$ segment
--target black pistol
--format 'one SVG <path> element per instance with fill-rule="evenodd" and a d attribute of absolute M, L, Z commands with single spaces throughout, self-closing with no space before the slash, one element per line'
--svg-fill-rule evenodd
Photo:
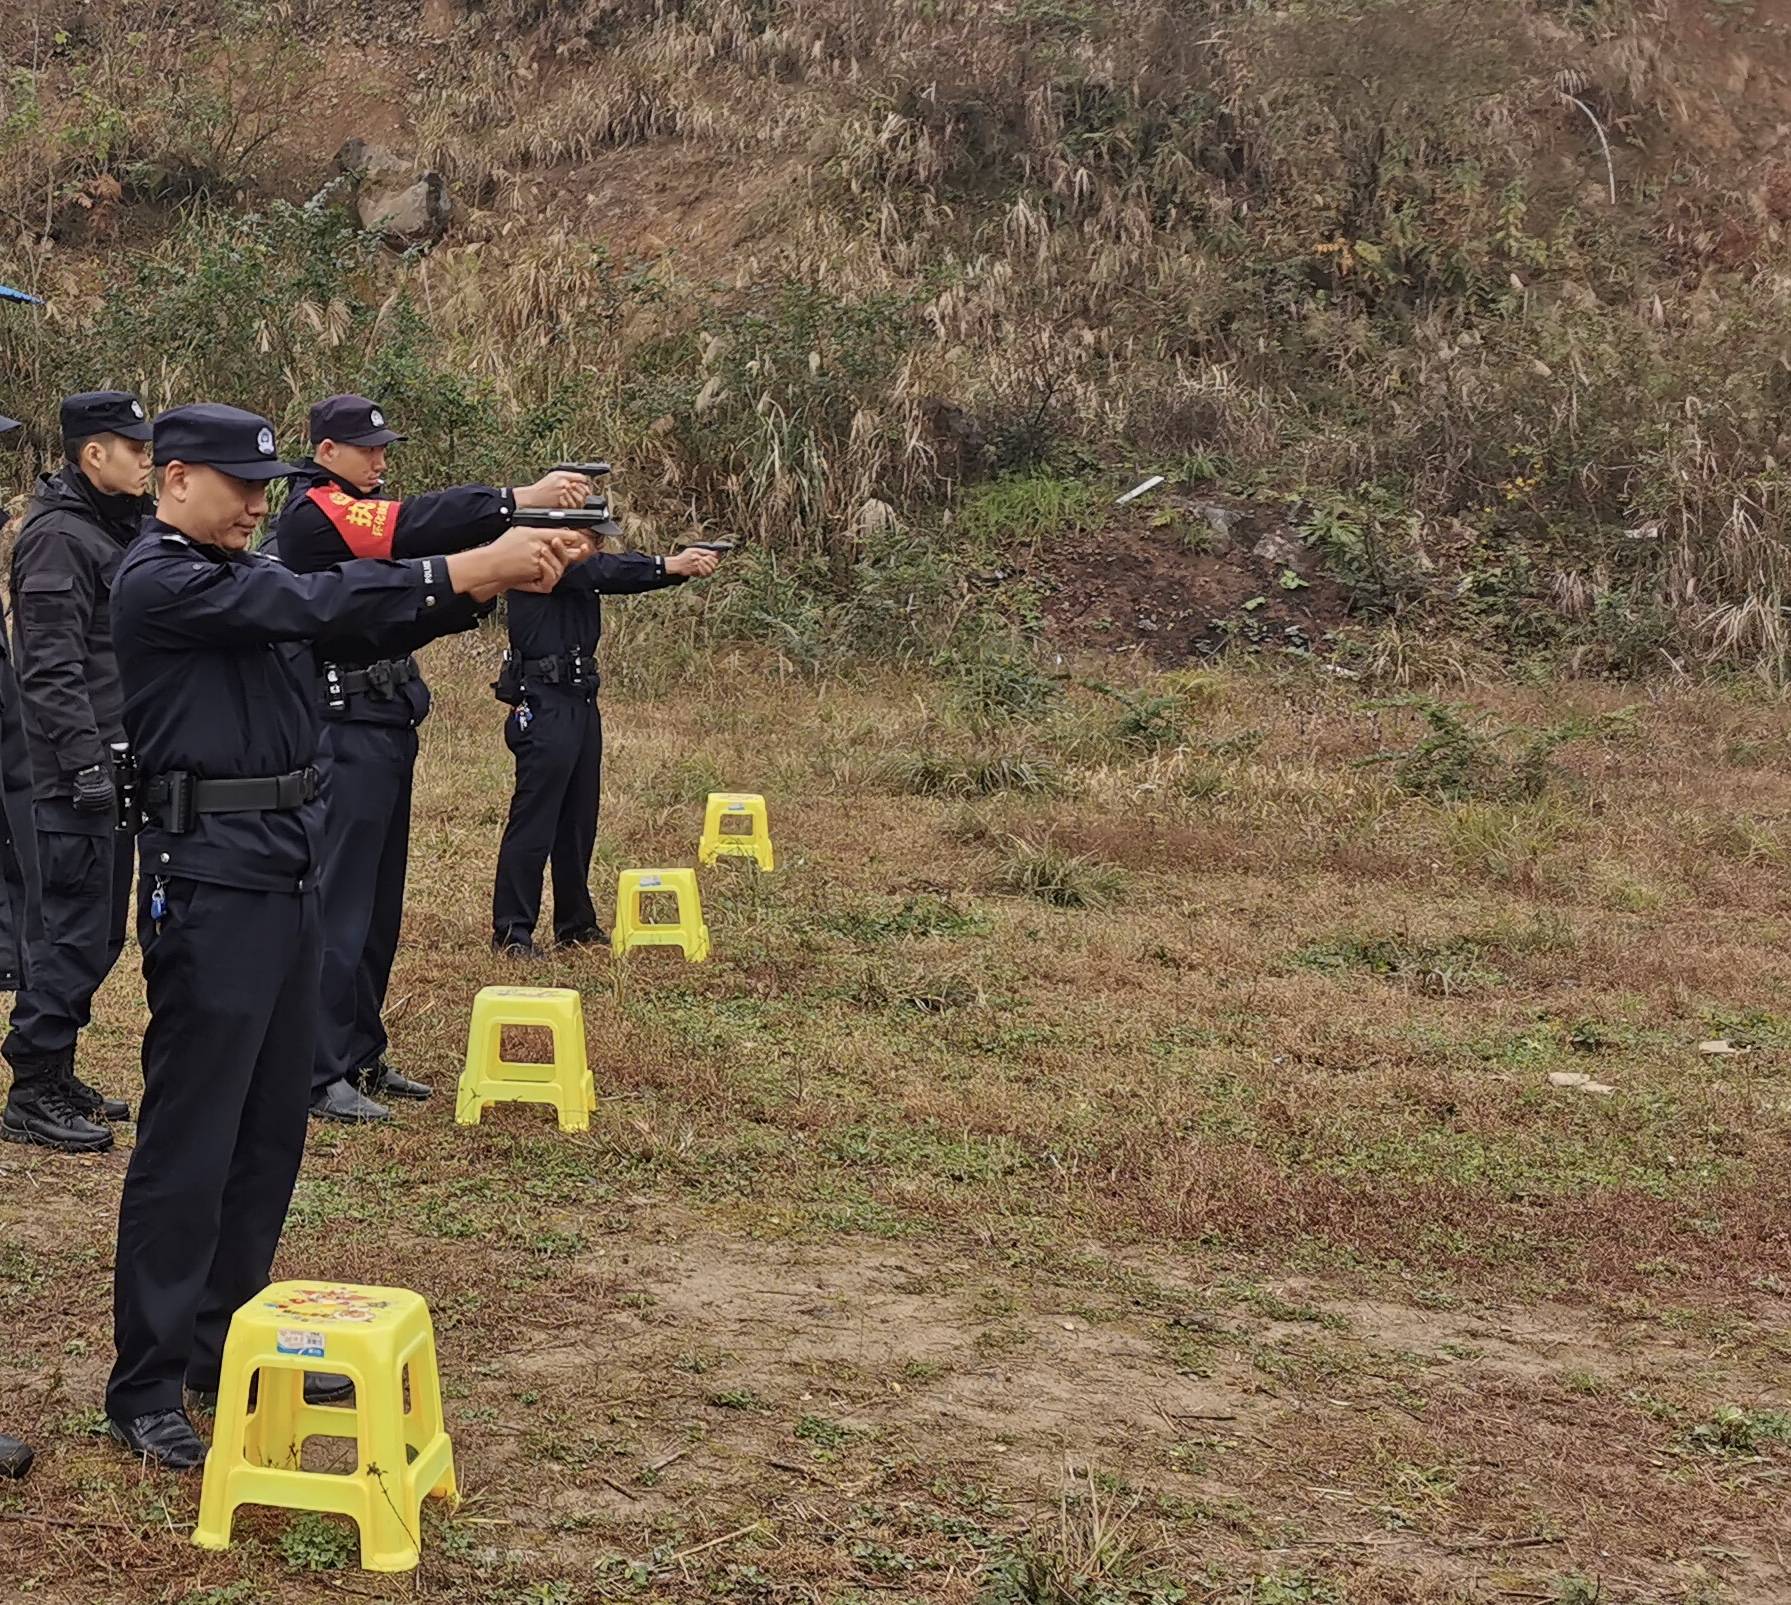
<path fill-rule="evenodd" d="M 593 491 L 581 508 L 517 508 L 511 515 L 511 525 L 529 528 L 583 530 L 606 536 L 621 534 L 621 527 L 614 517 L 607 496 Z M 565 462 L 557 464 L 554 471 L 579 474 L 592 479 L 602 479 L 612 472 L 609 462 Z"/>

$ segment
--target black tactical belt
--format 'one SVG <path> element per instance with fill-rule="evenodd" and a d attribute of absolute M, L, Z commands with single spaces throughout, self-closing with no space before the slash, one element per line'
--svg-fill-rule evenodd
<path fill-rule="evenodd" d="M 241 812 L 290 811 L 317 798 L 319 790 L 319 773 L 314 767 L 278 776 L 207 780 L 198 778 L 186 771 L 173 771 L 146 781 L 142 792 L 145 815 L 157 828 L 176 835 L 191 832 L 199 814 Z"/>
<path fill-rule="evenodd" d="M 549 685 L 562 684 L 577 687 L 599 685 L 600 679 L 596 660 L 577 651 L 550 657 L 518 660 L 506 654 L 507 661 L 519 665 L 523 679 Z"/>
<path fill-rule="evenodd" d="M 360 669 L 344 669 L 332 663 L 323 666 L 325 702 L 332 711 L 342 711 L 351 696 L 365 695 L 378 700 L 391 700 L 402 687 L 420 678 L 422 674 L 413 655 L 401 658 L 376 661 Z"/>

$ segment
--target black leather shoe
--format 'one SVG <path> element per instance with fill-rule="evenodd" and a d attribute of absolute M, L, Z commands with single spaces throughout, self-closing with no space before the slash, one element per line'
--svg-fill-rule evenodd
<path fill-rule="evenodd" d="M 393 1068 L 383 1055 L 376 1063 L 364 1069 L 360 1075 L 360 1084 L 365 1093 L 421 1101 L 431 1098 L 434 1088 L 428 1084 L 405 1077 Z"/>
<path fill-rule="evenodd" d="M 541 957 L 541 952 L 529 938 L 516 938 L 494 937 L 492 945 L 494 953 L 501 957 L 516 960 L 532 960 Z"/>
<path fill-rule="evenodd" d="M 306 1404 L 316 1406 L 334 1405 L 351 1401 L 354 1395 L 354 1384 L 348 1376 L 332 1373 L 305 1373 L 302 1394 Z M 189 1387 L 186 1391 L 190 1407 L 215 1414 L 219 1396 L 216 1388 L 204 1389 Z M 257 1403 L 259 1374 L 251 1379 L 247 1406 L 252 1411 Z"/>
<path fill-rule="evenodd" d="M 0 1136 L 8 1141 L 33 1144 L 68 1153 L 98 1153 L 110 1150 L 115 1142 L 110 1128 L 92 1121 L 75 1107 L 61 1084 L 19 1086 L 16 1081 L 0 1119 Z"/>
<path fill-rule="evenodd" d="M 183 1471 L 197 1468 L 203 1464 L 206 1449 L 184 1411 L 178 1407 L 145 1413 L 126 1422 L 109 1419 L 108 1431 L 116 1441 L 166 1470 Z"/>
<path fill-rule="evenodd" d="M 343 1078 L 331 1083 L 312 1100 L 310 1111 L 312 1118 L 355 1124 L 385 1121 L 394 1118 L 387 1107 L 367 1097 Z"/>
<path fill-rule="evenodd" d="M 593 925 L 557 939 L 557 945 L 561 947 L 601 947 L 609 945 L 610 937 L 599 926 Z"/>
<path fill-rule="evenodd" d="M 0 1433 L 0 1476 L 15 1480 L 25 1477 L 34 1460 L 33 1451 L 24 1442 Z"/>

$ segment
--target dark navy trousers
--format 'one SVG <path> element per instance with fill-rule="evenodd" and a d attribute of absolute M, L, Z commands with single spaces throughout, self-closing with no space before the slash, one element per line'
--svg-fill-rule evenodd
<path fill-rule="evenodd" d="M 11 1054 L 50 1055 L 73 1048 L 79 1032 L 90 1023 L 92 998 L 118 959 L 124 945 L 136 848 L 134 836 L 109 829 L 93 834 L 42 830 L 36 834 L 43 884 L 44 940 L 32 950 L 28 984 L 18 990 L 6 1047 Z"/>
<path fill-rule="evenodd" d="M 115 1277 L 115 1365 L 107 1390 L 107 1413 L 119 1421 L 182 1404 L 182 1385 L 215 1389 L 231 1314 L 267 1283 L 302 1156 L 308 1119 L 309 1083 L 317 1027 L 321 945 L 318 898 L 312 893 L 251 891 L 145 873 L 138 890 L 138 925 L 150 1018 L 142 1049 L 144 1095 L 121 1199 Z M 159 921 L 151 904 L 159 884 L 166 902 Z"/>
<path fill-rule="evenodd" d="M 493 937 L 499 945 L 531 942 L 541 907 L 544 870 L 551 864 L 554 934 L 559 941 L 583 934 L 598 924 L 588 884 L 595 845 L 601 786 L 602 724 L 596 700 L 588 693 L 550 686 L 531 690 L 506 721 L 504 738 L 515 760 L 516 778 L 506 826 L 498 854 L 493 904 Z"/>
<path fill-rule="evenodd" d="M 409 847 L 413 776 L 419 741 L 415 727 L 355 721 L 325 721 L 319 755 L 327 850 L 322 879 L 324 946 L 321 1023 L 312 1080 L 314 1091 L 374 1064 L 390 1045 L 381 1018 L 400 936 Z"/>

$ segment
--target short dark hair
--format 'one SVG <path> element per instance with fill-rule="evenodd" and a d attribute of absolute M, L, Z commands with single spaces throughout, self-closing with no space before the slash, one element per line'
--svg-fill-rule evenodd
<path fill-rule="evenodd" d="M 70 463 L 78 464 L 82 452 L 86 444 L 102 440 L 108 431 L 101 432 L 75 437 L 64 437 L 63 448 L 65 459 Z"/>

